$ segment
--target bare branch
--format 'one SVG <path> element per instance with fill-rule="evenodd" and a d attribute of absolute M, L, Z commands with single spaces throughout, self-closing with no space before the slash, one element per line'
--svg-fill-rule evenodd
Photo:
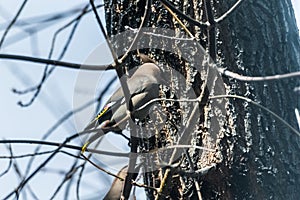
<path fill-rule="evenodd" d="M 64 177 L 60 184 L 59 184 L 54 192 L 50 198 L 51 200 L 55 198 L 58 193 L 66 182 L 73 178 L 74 174 L 76 173 L 78 169 L 82 167 L 82 165 L 76 166 L 78 162 L 78 159 L 76 159 L 72 166 L 70 168 L 64 175 Z"/>
<path fill-rule="evenodd" d="M 0 144 L 18 144 L 16 143 L 23 144 L 37 144 L 51 146 L 55 146 L 60 148 L 58 151 L 57 149 L 52 153 L 59 153 L 61 148 L 66 148 L 70 149 L 77 150 L 81 151 L 82 146 L 68 145 L 67 146 L 66 142 L 62 143 L 54 142 L 43 141 L 37 140 L 0 140 Z M 93 153 L 106 155 L 120 157 L 128 157 L 129 154 L 127 153 L 119 153 L 107 151 L 103 151 L 95 149 L 88 149 L 86 150 L 92 153 Z M 73 139 L 79 136 L 79 134 L 75 134 L 69 138 Z"/>
<path fill-rule="evenodd" d="M 209 97 L 209 99 L 226 98 L 235 98 L 243 100 L 248 102 L 252 104 L 261 108 L 266 111 L 273 116 L 278 119 L 283 123 L 295 133 L 299 136 L 300 136 L 300 132 L 299 132 L 294 128 L 287 122 L 275 113 L 264 106 L 248 98 L 236 95 L 216 95 L 218 96 L 213 96 Z M 135 110 L 139 110 L 145 107 L 154 102 L 160 101 L 162 100 L 166 101 L 181 102 L 200 102 L 199 98 L 195 99 L 176 99 L 160 98 L 156 98 L 148 102 L 139 108 L 138 108 Z"/>
<path fill-rule="evenodd" d="M 123 181 L 124 181 L 124 178 L 118 176 L 107 170 L 106 170 L 103 168 L 99 166 L 88 158 L 83 154 L 81 154 L 82 157 L 91 164 L 98 169 L 109 175 L 110 175 Z"/>
<path fill-rule="evenodd" d="M 193 178 L 194 185 L 196 189 L 198 198 L 198 200 L 202 200 L 201 188 L 199 183 L 196 178 Z M 188 150 L 185 150 L 185 154 L 189 164 L 190 168 L 190 169 L 193 173 L 195 171 L 195 167 L 191 157 Z"/>
<path fill-rule="evenodd" d="M 176 41 L 192 41 L 195 39 L 193 38 L 188 38 L 182 37 L 184 38 L 174 37 L 168 36 L 154 33 L 148 32 L 143 32 L 144 35 L 149 35 L 160 38 L 165 38 L 170 39 Z"/>
<path fill-rule="evenodd" d="M 250 103 L 268 112 L 269 113 L 284 124 L 297 135 L 300 137 L 300 132 L 298 131 L 282 118 L 275 113 L 269 109 L 252 100 L 248 98 L 236 95 L 218 95 L 210 97 L 210 99 L 227 98 L 240 99 Z"/>
<path fill-rule="evenodd" d="M 194 178 L 200 178 L 204 175 L 206 174 L 211 170 L 216 168 L 216 164 L 213 163 L 213 164 L 200 169 L 195 171 L 189 172 L 184 171 L 180 170 L 179 173 L 181 175 Z"/>
<path fill-rule="evenodd" d="M 195 39 L 194 35 L 191 33 L 183 23 L 177 16 L 168 6 L 168 5 L 163 3 L 163 5 L 170 13 L 181 26 L 186 32 L 193 40 Z"/>
<path fill-rule="evenodd" d="M 53 150 L 49 151 L 47 151 L 32 153 L 18 155 L 8 156 L 0 156 L 0 159 L 17 159 L 21 158 L 32 157 L 36 156 L 41 155 L 49 154 L 53 152 Z M 83 159 L 75 155 L 65 151 L 59 151 L 59 152 L 70 156 L 78 159 Z"/>
<path fill-rule="evenodd" d="M 94 13 L 98 24 L 102 33 L 105 38 L 111 52 L 115 63 L 113 65 L 117 64 L 118 63 L 118 59 L 117 55 L 114 50 L 107 34 L 106 33 L 105 29 L 97 12 L 96 5 L 95 7 L 94 0 L 90 0 L 90 3 L 92 7 Z"/>
<path fill-rule="evenodd" d="M 174 12 L 184 19 L 188 21 L 190 23 L 200 27 L 201 28 L 205 28 L 209 27 L 209 26 L 208 22 L 202 23 L 204 22 L 200 22 L 190 17 L 183 13 L 179 10 L 167 0 L 160 0 L 162 4 L 166 5 L 168 7 Z"/>
<path fill-rule="evenodd" d="M 162 151 L 168 149 L 177 149 L 181 148 L 186 149 L 197 149 L 206 151 L 215 152 L 215 150 L 213 149 L 209 149 L 211 148 L 204 147 L 193 145 L 183 145 L 179 143 L 177 146 L 176 144 L 165 147 L 162 147 L 157 150 L 158 151 Z"/>
<path fill-rule="evenodd" d="M 202 22 L 200 22 L 183 13 L 175 7 L 172 3 L 167 0 L 160 0 L 163 4 L 167 5 L 171 10 L 181 17 L 186 20 L 190 23 L 201 28 L 205 28 L 213 27 L 217 24 L 221 23 L 224 20 L 240 6 L 243 1 L 244 0 L 239 0 L 226 12 L 220 17 L 217 19 L 212 18 L 208 18 L 208 19 L 212 19 L 212 21 Z"/>
<path fill-rule="evenodd" d="M 7 167 L 1 174 L 0 172 L 0 178 L 4 175 L 11 169 L 13 161 L 13 156 L 14 156 L 11 150 L 11 144 L 7 144 L 10 145 L 8 147 L 10 154 L 10 156 L 8 158 L 10 159 Z"/>
<path fill-rule="evenodd" d="M 72 116 L 76 113 L 77 113 L 83 110 L 94 103 L 97 100 L 92 100 L 75 109 L 68 112 L 64 115 L 45 133 L 41 139 L 41 140 L 45 140 L 61 125 Z M 26 174 L 30 172 L 29 171 L 33 162 L 35 157 L 32 157 L 28 163 L 26 171 Z M 34 153 L 37 153 L 41 147 L 42 146 L 38 146 L 34 149 Z"/>
<path fill-rule="evenodd" d="M 279 74 L 270 76 L 258 77 L 246 76 L 240 75 L 236 73 L 230 71 L 224 68 L 217 68 L 220 73 L 226 76 L 233 78 L 237 80 L 244 81 L 263 81 L 276 80 L 288 78 L 299 77 L 300 75 L 300 71 L 296 72 L 293 72 L 285 74 Z"/>
<path fill-rule="evenodd" d="M 59 154 L 60 149 L 61 149 L 69 142 L 78 137 L 78 134 L 75 134 L 71 136 L 67 138 L 66 138 L 64 142 L 59 144 L 58 148 L 43 162 L 26 178 L 18 185 L 18 187 L 8 194 L 4 199 L 8 199 L 9 198 L 15 193 L 17 194 L 21 192 L 21 191 L 28 182 L 43 168 L 55 157 L 58 152 Z M 3 143 L 1 140 L 0 143 Z M 46 141 L 41 141 L 44 142 Z"/>
<path fill-rule="evenodd" d="M 13 163 L 13 167 L 16 173 L 21 180 L 24 179 L 25 176 L 22 174 L 17 162 L 18 161 L 14 161 Z M 32 195 L 33 199 L 37 199 L 36 200 L 38 199 L 36 195 L 33 191 L 29 185 L 28 184 L 27 189 L 28 189 L 30 194 Z M 11 146 L 9 143 L 8 147 L 8 151 L 9 150 L 11 155 L 13 156 L 13 151 Z M 16 195 L 19 195 L 17 192 Z"/>
<path fill-rule="evenodd" d="M 0 54 L 0 59 L 7 59 L 24 61 L 28 62 L 32 62 L 37 63 L 46 64 L 63 67 L 65 68 L 85 70 L 100 71 L 108 70 L 113 69 L 112 65 L 92 65 L 82 64 L 67 62 L 56 60 L 46 59 L 33 57 L 20 55 L 8 54 Z"/>
<path fill-rule="evenodd" d="M 298 125 L 300 131 L 300 116 L 299 112 L 297 108 L 295 108 L 295 113 Z"/>
<path fill-rule="evenodd" d="M 0 156 L 0 159 L 16 159 L 30 157 L 39 155 L 43 155 L 48 154 L 53 152 L 52 150 L 50 151 L 46 151 L 42 152 L 32 153 L 17 155 L 4 156 Z M 11 144 L 10 142 L 9 144 Z"/>
<path fill-rule="evenodd" d="M 14 34 L 6 39 L 4 44 L 2 45 L 4 46 L 8 46 L 26 38 L 27 37 L 31 37 L 35 36 L 38 32 L 40 32 L 45 29 L 57 24 L 57 22 L 65 17 L 67 17 L 74 13 L 78 13 L 79 8 L 75 9 L 73 10 L 68 12 L 64 11 L 64 13 L 59 13 L 49 16 L 51 17 L 43 16 L 38 16 L 22 20 L 20 19 L 17 23 L 16 21 L 15 26 L 21 27 L 26 33 L 26 36 L 22 36 L 25 34 L 23 32 Z M 82 15 L 83 17 L 84 16 L 92 11 L 93 10 L 89 9 L 83 12 Z M 78 16 L 76 18 L 69 22 L 73 23 L 81 17 L 82 16 Z M 104 6 L 105 5 L 101 4 L 95 7 L 100 8 Z M 23 27 L 27 25 L 31 27 Z M 32 24 L 35 23 L 35 25 Z M 0 27 L 2 26 L 1 24 Z"/>
<path fill-rule="evenodd" d="M 210 28 L 207 29 L 207 47 L 209 54 L 213 61 L 216 61 L 217 52 L 216 47 L 216 30 L 215 26 L 216 22 L 215 21 L 213 12 L 211 2 L 210 0 L 204 0 L 204 4 L 206 16 L 208 20 L 209 25 L 210 23 Z"/>
<path fill-rule="evenodd" d="M 41 25 L 45 23 L 54 22 L 56 23 L 59 20 L 61 20 L 69 17 L 75 14 L 76 14 L 82 10 L 82 5 L 73 8 L 66 11 L 58 12 L 50 14 L 45 14 L 27 18 L 23 19 L 19 19 L 18 21 L 14 23 L 14 26 L 21 27 L 29 26 L 33 24 L 36 24 Z M 31 27 L 29 28 L 24 28 L 25 31 L 30 32 L 32 32 L 28 30 L 36 29 Z M 6 23 L 2 24 L 0 30 L 3 30 L 5 26 Z M 98 7 L 103 7 L 104 5 L 102 4 L 100 5 L 96 6 Z"/>
<path fill-rule="evenodd" d="M 88 8 L 89 4 L 87 4 L 84 8 L 80 15 L 76 18 L 78 19 L 74 21 L 73 20 L 64 26 L 59 29 L 55 32 L 53 37 L 51 46 L 48 58 L 49 59 L 51 58 L 54 50 L 55 44 L 56 39 L 59 33 L 60 33 L 65 29 L 71 25 L 75 22 L 72 30 L 71 31 L 62 51 L 58 59 L 59 60 L 61 60 L 67 50 L 76 30 L 81 19 L 83 15 Z M 24 93 L 33 92 L 34 90 L 34 93 L 30 100 L 26 103 L 24 103 L 21 101 L 18 102 L 18 104 L 22 107 L 26 107 L 31 105 L 32 104 L 39 94 L 42 88 L 42 87 L 47 79 L 56 68 L 54 68 L 54 67 L 48 70 L 49 66 L 48 64 L 47 64 L 44 70 L 43 75 L 40 81 L 37 86 L 32 87 L 22 92 Z"/>
<path fill-rule="evenodd" d="M 146 5 L 143 17 L 142 16 L 142 20 L 138 29 L 132 42 L 131 43 L 131 44 L 124 54 L 120 60 L 119 58 L 119 62 L 121 63 L 125 60 L 129 53 L 132 49 L 134 45 L 135 45 L 137 41 L 140 37 L 141 35 L 141 31 L 142 27 L 144 27 L 146 20 L 145 20 L 148 16 L 150 11 L 149 6 L 151 6 L 149 2 L 151 2 L 150 0 L 146 0 Z"/>
<path fill-rule="evenodd" d="M 87 162 L 85 158 L 85 163 L 83 164 L 81 169 L 79 173 L 76 185 L 76 196 L 77 200 L 81 199 L 80 198 L 80 194 L 79 196 L 80 193 L 80 189 L 79 191 L 80 188 L 80 185 L 82 178 L 83 173 L 86 165 L 84 164 Z"/>
<path fill-rule="evenodd" d="M 214 21 L 219 24 L 220 23 L 225 19 L 239 7 L 243 1 L 244 0 L 238 0 L 231 8 L 220 17 Z"/>
<path fill-rule="evenodd" d="M 21 6 L 11 22 L 10 23 L 9 25 L 6 29 L 0 41 L 0 49 L 4 41 L 6 36 L 11 28 L 14 24 L 23 10 L 28 0 L 24 0 Z"/>

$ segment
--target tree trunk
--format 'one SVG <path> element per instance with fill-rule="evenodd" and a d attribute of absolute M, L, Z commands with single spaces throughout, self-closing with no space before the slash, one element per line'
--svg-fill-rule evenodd
<path fill-rule="evenodd" d="M 298 192 L 300 177 L 299 170 L 300 166 L 299 159 L 300 154 L 299 147 L 299 137 L 281 122 L 262 109 L 238 100 L 231 101 L 234 107 L 235 129 L 238 136 L 225 138 L 225 143 L 232 148 L 232 155 L 226 155 L 227 158 L 231 157 L 229 165 L 230 169 L 229 176 L 226 178 L 229 186 L 225 190 L 229 198 L 244 199 L 299 199 L 300 196 Z M 250 76 L 263 76 L 288 73 L 288 72 L 299 71 L 300 62 L 299 55 L 299 36 L 290 0 L 280 1 L 263 1 L 246 1 L 238 8 L 236 12 L 219 26 L 220 35 L 218 40 L 222 41 L 220 48 L 224 59 L 222 65 L 231 71 Z M 294 127 L 297 127 L 293 108 L 299 107 L 300 100 L 292 90 L 299 85 L 299 77 L 290 79 L 247 83 L 236 81 L 232 79 L 228 81 L 232 93 L 247 97 L 258 102 L 273 111 Z M 217 13 L 224 13 L 235 1 L 221 1 L 216 5 Z"/>
<path fill-rule="evenodd" d="M 214 131 L 218 137 L 214 148 L 218 151 L 203 156 L 198 151 L 190 152 L 195 170 L 216 163 L 217 167 L 195 181 L 195 179 L 187 178 L 177 171 L 174 172 L 172 184 L 168 188 L 169 193 L 164 194 L 166 199 L 199 198 L 196 189 L 198 183 L 201 188 L 202 199 L 299 199 L 300 179 L 300 147 L 299 136 L 268 112 L 243 100 L 229 98 L 226 102 L 226 112 L 219 122 L 220 128 Z M 248 76 L 263 76 L 288 73 L 299 70 L 300 62 L 300 48 L 299 37 L 290 0 L 273 1 L 265 0 L 258 1 L 243 1 L 240 6 L 223 21 L 210 29 L 199 28 L 178 15 L 185 25 L 207 51 L 219 67 L 226 68 L 231 71 Z M 222 77 L 228 93 L 243 96 L 253 100 L 273 111 L 294 127 L 297 127 L 293 108 L 299 107 L 300 100 L 292 90 L 299 85 L 299 79 L 294 78 L 279 80 L 256 82 L 243 82 L 227 77 Z M 105 12 L 108 36 L 112 36 L 125 31 L 128 25 L 131 29 L 137 29 L 140 25 L 145 11 L 147 1 L 124 1 L 105 1 Z M 154 27 L 174 30 L 175 33 L 184 32 L 182 27 L 158 0 L 149 1 L 148 7 L 151 11 L 144 18 L 144 27 Z M 151 49 L 141 50 L 158 62 L 164 63 L 179 71 L 186 78 L 193 72 L 189 72 L 192 60 L 187 61 L 179 55 L 161 50 Z M 207 12 L 209 3 L 204 3 L 200 0 L 184 0 L 180 1 L 172 0 L 173 5 L 184 14 L 203 22 L 210 20 Z M 213 104 L 207 103 L 204 114 L 199 116 L 198 125 L 193 136 L 197 145 L 206 144 L 208 139 L 202 135 L 208 132 L 207 125 L 214 114 L 212 110 Z M 215 19 L 227 11 L 237 1 L 229 0 L 212 1 L 212 9 Z M 144 179 L 147 184 L 157 188 L 162 187 L 161 180 L 167 170 L 153 172 L 145 175 Z M 176 129 L 171 124 L 168 131 L 172 134 L 161 135 L 157 138 L 159 147 L 166 145 L 168 141 L 176 138 Z M 136 58 L 136 51 L 132 51 L 124 62 L 129 67 L 139 64 Z M 195 88 L 200 88 L 203 82 L 198 73 L 190 80 Z M 147 190 L 148 199 L 154 199 L 157 195 L 152 190 Z M 182 169 L 187 171 L 191 169 L 186 160 L 182 163 Z M 211 36 L 216 36 L 216 48 L 215 50 Z M 202 91 L 195 92 L 198 96 Z M 119 43 L 116 48 L 123 46 Z M 166 96 L 171 95 L 164 91 Z M 155 176 L 155 181 L 151 180 Z M 176 44 L 172 45 L 176 48 Z"/>

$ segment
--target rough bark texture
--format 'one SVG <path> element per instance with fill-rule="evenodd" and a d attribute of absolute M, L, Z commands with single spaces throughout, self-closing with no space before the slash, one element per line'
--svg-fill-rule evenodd
<path fill-rule="evenodd" d="M 300 141 L 298 136 L 268 113 L 244 101 L 236 99 L 230 99 L 226 105 L 227 113 L 223 113 L 218 131 L 217 153 L 200 156 L 197 151 L 191 153 L 195 168 L 199 169 L 212 163 L 218 163 L 217 168 L 197 180 L 201 185 L 201 192 L 203 199 L 299 199 L 300 179 Z M 231 71 L 250 76 L 262 76 L 286 73 L 299 70 L 300 62 L 300 46 L 298 33 L 290 0 L 272 1 L 268 0 L 250 1 L 245 1 L 226 19 L 217 26 L 217 52 L 216 61 L 220 67 L 226 67 Z M 294 127 L 297 127 L 293 108 L 299 107 L 299 98 L 292 90 L 300 84 L 297 78 L 254 83 L 247 83 L 224 77 L 229 93 L 244 96 L 256 101 L 265 106 L 279 115 Z M 138 28 L 141 22 L 141 18 L 144 14 L 146 1 L 133 1 L 127 0 L 119 1 L 105 1 L 107 32 L 111 36 L 124 31 L 126 26 L 133 28 Z M 147 16 L 144 27 L 157 27 L 173 29 L 177 32 L 183 32 L 182 28 L 164 8 L 159 1 L 151 1 L 151 11 Z M 171 53 L 153 49 L 141 51 L 158 61 L 172 67 L 188 77 L 193 73 L 189 71 L 190 63 Z M 189 178 L 175 176 L 166 198 L 173 199 L 188 198 L 197 199 L 197 194 L 193 181 Z M 187 0 L 177 1 L 173 0 L 173 4 L 185 14 L 199 21 L 206 21 L 203 3 L 199 0 Z M 197 130 L 194 135 L 195 144 L 201 145 L 206 142 L 205 134 L 207 123 L 213 114 L 211 105 L 207 105 L 205 114 L 199 118 Z M 151 142 L 141 143 L 143 150 L 152 149 L 155 145 L 159 147 L 165 145 L 176 137 L 176 129 L 170 124 L 162 135 L 156 139 L 156 144 L 151 146 Z M 197 37 L 200 44 L 209 50 L 207 43 L 207 31 L 193 25 L 183 20 L 187 28 Z M 212 4 L 216 18 L 229 9 L 236 1 L 220 0 Z M 164 170 L 145 175 L 146 184 L 159 188 L 160 182 Z M 138 65 L 134 50 L 125 61 L 126 66 Z M 194 77 L 189 81 L 197 87 L 201 87 L 202 81 Z M 147 195 L 151 200 L 155 197 L 154 193 L 149 189 Z M 183 169 L 189 169 L 187 161 L 183 161 Z M 163 91 L 166 96 L 171 95 Z"/>
<path fill-rule="evenodd" d="M 237 135 L 232 149 L 233 154 L 231 162 L 230 177 L 229 181 L 231 185 L 227 191 L 231 197 L 239 199 L 298 199 L 300 196 L 298 192 L 300 177 L 299 171 L 300 165 L 299 161 L 300 151 L 299 137 L 272 116 L 264 111 L 239 100 L 231 101 L 234 108 L 233 115 L 235 119 L 236 131 Z M 262 76 L 286 73 L 299 70 L 300 63 L 299 54 L 299 37 L 292 8 L 291 1 L 245 1 L 241 7 L 227 20 L 219 28 L 219 39 L 222 43 L 220 47 L 224 59 L 222 65 L 233 71 L 250 76 Z M 298 78 L 291 79 L 254 83 L 245 83 L 231 80 L 227 83 L 231 86 L 231 93 L 246 96 L 260 103 L 278 114 L 293 126 L 297 127 L 293 108 L 299 107 L 299 99 L 292 90 L 300 83 Z M 216 5 L 219 14 L 223 12 L 235 1 L 221 1 Z"/>

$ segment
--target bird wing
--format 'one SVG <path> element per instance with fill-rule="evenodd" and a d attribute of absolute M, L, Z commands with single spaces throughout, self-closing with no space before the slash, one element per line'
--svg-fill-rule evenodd
<path fill-rule="evenodd" d="M 129 79 L 128 79 L 127 83 L 130 94 L 131 97 L 142 92 L 146 90 L 148 85 L 155 84 L 156 82 L 155 78 L 144 75 L 137 75 L 139 76 L 135 76 Z M 123 98 L 124 96 L 122 88 L 120 87 L 111 97 L 108 101 L 108 103 L 111 102 L 116 102 Z"/>
<path fill-rule="evenodd" d="M 126 113 L 122 111 L 126 110 L 126 104 L 124 95 L 123 91 L 121 87 L 119 87 L 117 91 L 113 93 L 113 94 L 101 111 L 94 119 L 86 128 L 85 130 L 91 129 L 96 127 L 101 124 L 105 121 L 111 119 L 114 114 L 114 119 L 117 121 L 122 119 L 126 114 Z M 139 99 L 143 99 L 147 96 L 149 91 L 151 92 L 152 88 L 151 89 L 152 85 L 156 84 L 156 81 L 154 77 L 150 77 L 145 75 L 138 75 L 133 78 L 129 78 L 127 82 L 128 87 L 130 92 L 130 97 L 132 101 L 134 109 L 135 108 L 141 107 L 143 103 L 139 101 Z M 148 99 L 144 99 L 147 101 L 151 99 L 151 97 L 146 98 Z"/>

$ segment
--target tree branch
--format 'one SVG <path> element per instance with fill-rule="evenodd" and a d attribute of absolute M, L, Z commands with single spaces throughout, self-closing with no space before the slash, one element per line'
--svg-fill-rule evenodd
<path fill-rule="evenodd" d="M 225 19 L 239 7 L 243 1 L 244 0 L 238 0 L 231 8 L 220 17 L 214 21 L 218 24 L 220 23 Z"/>
<path fill-rule="evenodd" d="M 99 71 L 103 70 L 102 71 L 113 69 L 113 66 L 111 65 L 92 65 L 82 64 L 67 62 L 56 60 L 39 58 L 27 56 L 11 54 L 0 54 L 0 59 L 5 59 L 18 60 L 22 61 L 38 63 L 42 64 L 46 64 L 63 67 L 66 68 L 75 69 L 86 70 Z"/>
<path fill-rule="evenodd" d="M 2 46 L 6 36 L 11 28 L 14 24 L 19 16 L 23 10 L 28 0 L 24 0 L 21 6 L 13 19 L 10 23 L 8 27 L 6 29 L 0 41 L 0 48 L 1 50 L 1 46 Z"/>
<path fill-rule="evenodd" d="M 300 137 L 300 132 L 298 131 L 287 122 L 278 115 L 269 109 L 252 100 L 248 98 L 236 95 L 218 95 L 210 97 L 210 99 L 227 98 L 240 99 L 250 103 L 268 112 L 269 113 L 284 124 L 297 135 Z"/>
<path fill-rule="evenodd" d="M 117 54 L 115 52 L 113 48 L 109 38 L 107 34 L 106 33 L 105 29 L 97 12 L 96 5 L 95 7 L 94 0 L 90 0 L 90 3 L 92 7 L 92 9 L 95 15 L 97 22 L 102 33 L 105 38 L 113 57 L 115 63 L 112 65 L 114 66 L 118 63 L 119 63 Z"/>
<path fill-rule="evenodd" d="M 64 143 L 52 142 L 37 140 L 25 140 L 21 139 L 19 140 L 0 140 L 0 144 L 37 144 L 41 145 L 54 146 L 58 147 L 71 149 L 73 150 L 77 150 L 81 151 L 82 146 L 68 145 Z M 128 157 L 129 154 L 127 153 L 117 153 L 113 152 L 105 151 L 94 149 L 88 149 L 89 152 L 99 154 L 112 156 L 121 157 Z M 0 159 L 4 159 L 6 157 L 0 157 Z M 78 135 L 79 134 L 74 134 L 77 135 L 76 137 L 78 137 Z"/>
<path fill-rule="evenodd" d="M 270 75 L 272 76 L 256 77 L 239 75 L 239 74 L 232 72 L 224 68 L 217 68 L 220 73 L 228 77 L 234 78 L 234 79 L 242 81 L 253 81 L 251 82 L 258 81 L 265 81 L 276 80 L 288 78 L 299 77 L 300 75 L 300 71 L 296 72 L 293 72 L 284 74 Z"/>
<path fill-rule="evenodd" d="M 162 4 L 163 3 L 164 4 L 168 7 L 174 12 L 184 19 L 188 21 L 190 23 L 200 27 L 201 28 L 205 28 L 209 27 L 209 26 L 208 22 L 202 23 L 204 22 L 200 22 L 190 17 L 183 13 L 179 10 L 171 3 L 167 0 L 160 0 Z"/>

